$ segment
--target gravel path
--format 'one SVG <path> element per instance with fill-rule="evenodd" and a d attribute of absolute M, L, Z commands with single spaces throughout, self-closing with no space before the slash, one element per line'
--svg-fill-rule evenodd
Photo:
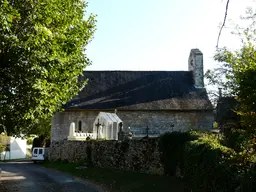
<path fill-rule="evenodd" d="M 72 177 L 71 175 L 52 170 L 47 169 L 39 165 L 33 164 L 30 162 L 10 162 L 8 163 L 1 163 L 0 166 L 1 171 L 0 186 L 0 191 L 7 192 L 97 192 L 97 190 L 91 188 L 84 182 L 80 182 Z"/>

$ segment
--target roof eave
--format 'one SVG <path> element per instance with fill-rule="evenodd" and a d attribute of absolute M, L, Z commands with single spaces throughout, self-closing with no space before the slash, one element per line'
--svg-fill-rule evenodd
<path fill-rule="evenodd" d="M 211 112 L 215 109 L 211 108 L 205 109 L 124 109 L 120 108 L 120 109 L 117 108 L 116 110 L 119 111 L 163 111 L 180 112 L 194 112 L 198 111 L 203 112 Z M 113 111 L 111 112 L 115 111 L 115 109 L 90 109 L 74 108 L 67 108 L 69 109 L 65 109 L 65 111 L 108 111 L 106 112 Z"/>

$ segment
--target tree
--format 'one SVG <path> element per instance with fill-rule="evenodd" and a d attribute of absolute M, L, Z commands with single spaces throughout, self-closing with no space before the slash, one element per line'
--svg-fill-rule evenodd
<path fill-rule="evenodd" d="M 48 119 L 68 101 L 82 89 L 86 82 L 79 82 L 78 78 L 82 73 L 85 68 L 90 62 L 85 53 L 85 46 L 91 41 L 95 28 L 95 15 L 89 15 L 87 19 L 84 18 L 85 10 L 87 6 L 86 2 L 82 0 L 18 0 L 0 0 L 0 104 L 0 125 L 10 134 L 15 134 L 31 132 L 35 125 L 46 119 Z"/>
<path fill-rule="evenodd" d="M 51 118 L 49 118 L 47 119 L 42 120 L 41 118 L 38 122 L 39 123 L 33 124 L 33 125 L 28 133 L 29 134 L 35 135 L 42 136 L 47 139 L 49 139 L 51 135 Z"/>
<path fill-rule="evenodd" d="M 256 26 L 256 14 L 250 8 L 247 12 L 247 16 L 242 18 L 252 23 L 246 28 L 237 27 L 238 30 L 236 34 L 241 37 L 241 47 L 237 50 L 230 50 L 225 47 L 217 51 L 214 59 L 222 63 L 221 67 L 214 71 L 207 71 L 208 78 L 212 84 L 216 84 L 223 87 L 224 89 L 229 90 L 230 95 L 234 95 L 240 104 L 236 112 L 241 116 L 244 124 L 249 131 L 256 131 L 256 45 Z M 225 77 L 224 81 L 221 77 L 221 75 Z M 221 83 L 217 79 L 218 79 L 225 83 Z"/>

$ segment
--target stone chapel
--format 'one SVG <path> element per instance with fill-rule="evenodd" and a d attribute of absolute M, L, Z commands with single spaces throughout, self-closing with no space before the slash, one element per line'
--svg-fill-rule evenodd
<path fill-rule="evenodd" d="M 188 61 L 188 71 L 84 71 L 84 76 L 79 79 L 88 81 L 87 85 L 70 101 L 64 107 L 64 112 L 59 112 L 55 114 L 52 120 L 52 142 L 66 139 L 69 134 L 69 127 L 72 122 L 76 131 L 91 133 L 93 132 L 93 124 L 97 115 L 101 112 L 116 113 L 118 117 L 122 120 L 124 129 L 130 129 L 141 133 L 147 129 L 158 135 L 168 132 L 175 131 L 187 131 L 193 129 L 211 130 L 214 119 L 213 107 L 208 97 L 204 84 L 204 78 L 203 55 L 199 49 L 191 49 Z"/>

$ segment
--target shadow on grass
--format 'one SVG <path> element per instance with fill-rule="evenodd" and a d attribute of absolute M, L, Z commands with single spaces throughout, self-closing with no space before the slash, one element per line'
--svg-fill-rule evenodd
<path fill-rule="evenodd" d="M 152 192 L 183 192 L 184 190 L 182 181 L 176 178 L 157 175 L 153 175 L 135 172 L 129 171 L 124 171 L 115 169 L 99 168 L 95 168 L 76 169 L 77 165 L 78 164 L 64 163 L 57 162 L 53 163 L 48 162 L 43 165 L 45 168 L 50 168 L 69 173 L 75 176 L 86 179 L 95 183 L 112 192 L 139 192 L 143 191 Z"/>

